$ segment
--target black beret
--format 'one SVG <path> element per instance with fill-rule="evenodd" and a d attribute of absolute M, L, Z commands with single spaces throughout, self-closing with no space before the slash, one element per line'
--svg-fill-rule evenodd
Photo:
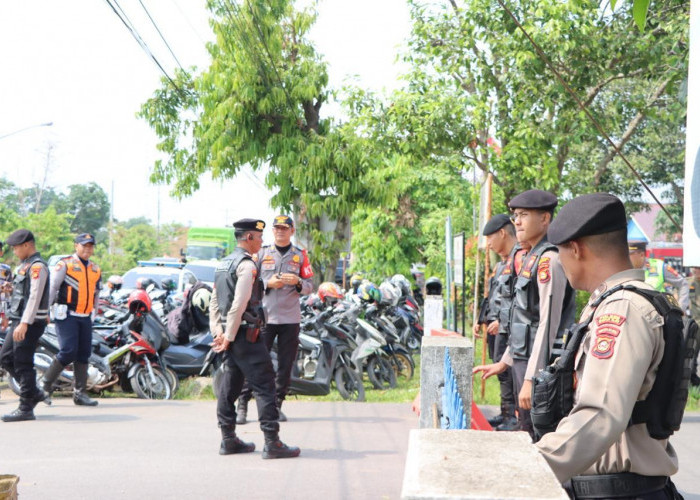
<path fill-rule="evenodd" d="M 10 246 L 15 246 L 20 245 L 27 242 L 31 242 L 35 240 L 32 232 L 26 229 L 20 229 L 15 231 L 7 238 L 6 243 Z"/>
<path fill-rule="evenodd" d="M 541 190 L 528 190 L 514 197 L 508 204 L 510 209 L 522 208 L 527 209 L 531 209 L 552 210 L 558 205 L 558 200 L 556 196 L 549 192 Z"/>
<path fill-rule="evenodd" d="M 647 243 L 642 241 L 630 241 L 628 244 L 629 250 L 630 252 L 635 251 L 642 251 L 646 252 L 647 247 Z"/>
<path fill-rule="evenodd" d="M 507 215 L 503 214 L 497 214 L 490 219 L 485 225 L 482 232 L 483 235 L 486 236 L 490 235 L 496 232 L 505 226 L 512 223 L 510 219 Z"/>
<path fill-rule="evenodd" d="M 95 239 L 93 235 L 89 233 L 81 233 L 74 238 L 74 243 L 83 244 L 81 245 L 90 244 L 96 244 Z"/>
<path fill-rule="evenodd" d="M 627 228 L 627 220 L 623 203 L 615 196 L 605 193 L 595 193 L 580 196 L 572 200 L 563 207 L 548 229 L 547 235 L 549 242 L 558 245 L 582 237 L 603 234 Z"/>
<path fill-rule="evenodd" d="M 265 227 L 265 222 L 261 220 L 253 219 L 249 218 L 245 218 L 237 221 L 233 223 L 234 229 L 241 231 L 255 231 L 262 232 Z"/>

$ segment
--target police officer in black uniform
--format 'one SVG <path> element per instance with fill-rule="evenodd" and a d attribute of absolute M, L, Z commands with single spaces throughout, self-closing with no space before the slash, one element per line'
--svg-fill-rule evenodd
<path fill-rule="evenodd" d="M 265 224 L 263 220 L 243 219 L 234 223 L 235 233 L 238 245 L 234 252 L 225 258 L 217 268 L 215 274 L 215 283 L 210 305 L 210 329 L 215 336 L 213 344 L 215 352 L 224 352 L 223 372 L 217 393 L 217 416 L 222 435 L 222 440 L 219 453 L 223 455 L 253 452 L 255 444 L 242 441 L 235 434 L 236 416 L 235 403 L 241 392 L 244 380 L 248 382 L 255 393 L 260 425 L 265 437 L 265 444 L 262 455 L 264 459 L 297 457 L 300 453 L 300 448 L 286 446 L 279 438 L 279 413 L 275 399 L 275 375 L 269 352 L 259 337 L 260 328 L 264 322 L 262 307 L 263 285 L 252 257 L 262 247 L 262 234 Z"/>
<path fill-rule="evenodd" d="M 495 363 L 500 360 L 507 346 L 508 337 L 507 322 L 508 314 L 513 297 L 513 286 L 517 274 L 516 259 L 521 259 L 523 251 L 517 243 L 515 233 L 515 228 L 507 214 L 497 214 L 485 224 L 482 234 L 487 238 L 487 247 L 499 254 L 501 260 L 497 265 L 489 284 L 489 292 L 480 312 L 478 321 L 474 326 L 474 333 L 478 335 L 481 323 L 486 325 L 487 339 L 489 356 Z M 489 423 L 499 431 L 509 431 L 518 429 L 518 422 L 515 416 L 515 408 L 516 404 L 511 369 L 507 368 L 504 372 L 498 374 L 501 396 L 501 414 L 489 419 Z M 505 320 L 501 320 L 502 314 Z"/>
<path fill-rule="evenodd" d="M 30 230 L 20 229 L 8 236 L 7 244 L 13 247 L 13 252 L 21 261 L 14 278 L 9 310 L 10 327 L 0 354 L 0 365 L 18 381 L 20 386 L 20 403 L 16 410 L 1 417 L 4 422 L 36 420 L 33 410 L 38 403 L 46 399 L 46 395 L 36 384 L 36 372 L 34 366 L 34 355 L 38 341 L 44 331 L 48 317 L 48 303 L 49 295 L 48 282 L 49 274 L 47 265 L 36 250 L 34 237 Z"/>

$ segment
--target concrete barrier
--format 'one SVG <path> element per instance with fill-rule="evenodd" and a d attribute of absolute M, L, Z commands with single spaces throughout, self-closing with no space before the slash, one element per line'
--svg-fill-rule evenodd
<path fill-rule="evenodd" d="M 410 431 L 409 444 L 401 496 L 403 500 L 454 499 L 484 500 L 489 499 L 519 500 L 532 499 L 569 499 L 544 459 L 530 442 L 528 435 L 522 432 L 487 432 L 468 430 L 419 429 Z"/>
<path fill-rule="evenodd" d="M 445 381 L 445 349 L 449 350 L 452 366 L 456 379 L 458 392 L 462 399 L 467 423 L 471 420 L 472 385 L 473 347 L 469 340 L 461 336 L 449 337 L 431 337 L 422 338 L 421 354 L 420 393 L 420 413 L 419 428 L 434 428 L 435 413 L 433 409 L 435 404 L 441 409 L 441 391 Z"/>

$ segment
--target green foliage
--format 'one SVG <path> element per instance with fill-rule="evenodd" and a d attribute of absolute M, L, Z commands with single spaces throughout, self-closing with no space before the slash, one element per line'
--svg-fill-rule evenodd
<path fill-rule="evenodd" d="M 72 216 L 64 213 L 59 214 L 53 206 L 43 212 L 36 214 L 33 213 L 19 220 L 19 226 L 15 228 L 23 227 L 32 231 L 35 237 L 37 248 L 45 259 L 54 254 L 68 254 L 73 252 L 73 237 L 70 230 L 70 225 L 72 221 Z"/>
<path fill-rule="evenodd" d="M 69 186 L 67 195 L 63 201 L 58 204 L 65 212 L 73 216 L 73 221 L 71 225 L 71 230 L 75 233 L 96 233 L 109 221 L 110 205 L 108 197 L 104 190 L 94 182 L 87 184 L 76 184 Z"/>
<path fill-rule="evenodd" d="M 160 138 L 159 149 L 168 155 L 168 161 L 155 164 L 151 180 L 172 185 L 174 196 L 186 196 L 198 189 L 200 176 L 208 172 L 216 179 L 233 179 L 244 164 L 256 169 L 268 165 L 267 186 L 276 190 L 272 204 L 296 214 L 301 236 L 307 240 L 313 265 L 332 274 L 339 254 L 347 244 L 344 240 L 350 217 L 357 206 L 380 204 L 389 200 L 388 186 L 370 182 L 373 160 L 355 139 L 355 131 L 321 116 L 320 110 L 331 96 L 325 63 L 306 37 L 316 18 L 312 9 L 296 10 L 291 0 L 251 1 L 213 0 L 207 3 L 212 15 L 211 24 L 218 40 L 208 47 L 212 60 L 211 66 L 198 77 L 178 71 L 175 82 L 186 92 L 177 92 L 167 81 L 141 108 L 140 116 L 146 120 Z M 338 221 L 334 231 L 322 232 L 321 227 L 324 218 Z"/>

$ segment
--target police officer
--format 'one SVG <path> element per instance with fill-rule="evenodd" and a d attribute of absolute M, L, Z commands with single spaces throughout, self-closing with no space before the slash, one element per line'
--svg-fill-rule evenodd
<path fill-rule="evenodd" d="M 13 252 L 21 261 L 13 281 L 9 311 L 10 327 L 0 354 L 0 365 L 17 380 L 20 386 L 20 403 L 16 410 L 1 417 L 6 422 L 36 420 L 33 410 L 38 403 L 46 399 L 46 395 L 36 384 L 36 372 L 34 366 L 34 355 L 38 341 L 43 333 L 47 323 L 49 294 L 48 285 L 49 272 L 46 264 L 36 250 L 34 236 L 30 230 L 20 229 L 11 234 L 7 239 L 7 244 L 13 247 Z"/>
<path fill-rule="evenodd" d="M 474 334 L 478 335 L 481 323 L 486 325 L 488 349 L 490 358 L 495 362 L 499 362 L 507 345 L 507 331 L 500 327 L 500 317 L 501 311 L 508 313 L 512 299 L 513 284 L 516 273 L 516 260 L 522 261 L 522 252 L 517 243 L 514 227 L 509 217 L 504 214 L 498 214 L 490 219 L 484 227 L 482 233 L 486 238 L 487 246 L 499 255 L 501 259 L 498 264 L 490 281 L 488 296 L 480 312 L 479 319 L 474 326 Z M 501 414 L 489 420 L 490 424 L 500 431 L 516 430 L 518 425 L 515 415 L 515 395 L 513 391 L 513 381 L 510 367 L 498 375 L 501 397 Z"/>
<path fill-rule="evenodd" d="M 281 421 L 286 421 L 286 417 L 280 410 L 289 388 L 292 368 L 297 354 L 301 317 L 299 300 L 301 295 L 308 295 L 313 291 L 312 270 L 305 252 L 291 243 L 291 239 L 295 232 L 294 224 L 292 218 L 286 215 L 278 215 L 273 222 L 274 245 L 266 245 L 257 253 L 256 258 L 265 290 L 263 298 L 263 305 L 266 321 L 261 333 L 268 350 L 272 349 L 273 343 L 277 338 L 277 354 L 278 366 L 276 376 L 276 396 Z M 247 420 L 247 408 L 252 392 L 249 387 L 245 386 L 238 403 L 237 424 L 245 424 Z"/>
<path fill-rule="evenodd" d="M 508 346 L 500 361 L 493 364 L 474 367 L 474 373 L 483 372 L 483 379 L 503 372 L 512 365 L 514 391 L 517 396 L 517 408 L 520 429 L 526 431 L 534 438 L 534 432 L 529 412 L 531 405 L 532 377 L 548 363 L 556 340 L 561 338 L 566 328 L 573 323 L 575 312 L 575 295 L 568 282 L 560 263 L 556 247 L 547 241 L 547 232 L 558 200 L 552 193 L 539 190 L 529 190 L 518 195 L 509 202 L 519 244 L 527 252 L 523 258 L 523 263 L 514 285 L 514 294 L 505 326 L 508 336 Z"/>
<path fill-rule="evenodd" d="M 223 436 L 219 453 L 223 455 L 253 452 L 255 444 L 243 442 L 235 434 L 236 417 L 235 404 L 246 378 L 256 395 L 260 425 L 265 437 L 263 459 L 297 457 L 301 451 L 296 447 L 289 447 L 279 440 L 279 412 L 275 402 L 274 372 L 269 352 L 264 344 L 258 337 L 260 327 L 264 322 L 262 307 L 263 285 L 252 257 L 260 250 L 262 243 L 262 232 L 266 224 L 262 220 L 244 219 L 234 222 L 235 234 L 238 244 L 237 248 L 219 264 L 215 272 L 215 283 L 210 304 L 210 327 L 214 336 L 213 347 L 216 352 L 223 352 L 223 372 L 217 393 L 217 418 Z"/>
<path fill-rule="evenodd" d="M 60 349 L 43 378 L 43 390 L 50 396 L 54 389 L 53 384 L 67 365 L 74 363 L 74 389 L 73 400 L 75 405 L 97 406 L 98 402 L 90 398 L 86 393 L 88 374 L 88 363 L 92 348 L 92 314 L 97 303 L 101 285 L 101 269 L 89 259 L 94 254 L 95 240 L 90 233 L 81 233 L 74 238 L 75 253 L 58 261 L 51 276 L 49 304 L 54 305 L 54 318 Z"/>
<path fill-rule="evenodd" d="M 675 451 L 667 439 L 653 439 L 644 423 L 633 425 L 630 421 L 635 403 L 646 399 L 655 381 L 664 350 L 663 319 L 648 299 L 628 290 L 619 290 L 608 296 L 594 309 L 590 305 L 604 292 L 619 284 L 629 284 L 639 288 L 652 289 L 644 280 L 644 271 L 633 268 L 628 254 L 625 210 L 621 201 L 612 195 L 597 193 L 576 198 L 564 206 L 548 231 L 549 240 L 558 246 L 560 259 L 570 282 L 575 288 L 591 292 L 591 299 L 581 315 L 582 320 L 594 315 L 576 355 L 575 367 L 576 383 L 573 409 L 559 424 L 555 431 L 544 435 L 536 445 L 559 479 L 574 498 L 627 498 L 650 499 L 680 498 L 668 477 L 678 470 L 678 462 Z"/>
<path fill-rule="evenodd" d="M 644 269 L 645 275 L 645 282 L 655 289 L 659 291 L 663 292 L 667 283 L 678 290 L 678 301 L 685 312 L 689 306 L 689 293 L 688 284 L 684 278 L 672 267 L 665 263 L 663 259 L 646 259 L 647 244 L 644 242 L 629 242 L 629 254 L 633 267 L 637 269 Z"/>

